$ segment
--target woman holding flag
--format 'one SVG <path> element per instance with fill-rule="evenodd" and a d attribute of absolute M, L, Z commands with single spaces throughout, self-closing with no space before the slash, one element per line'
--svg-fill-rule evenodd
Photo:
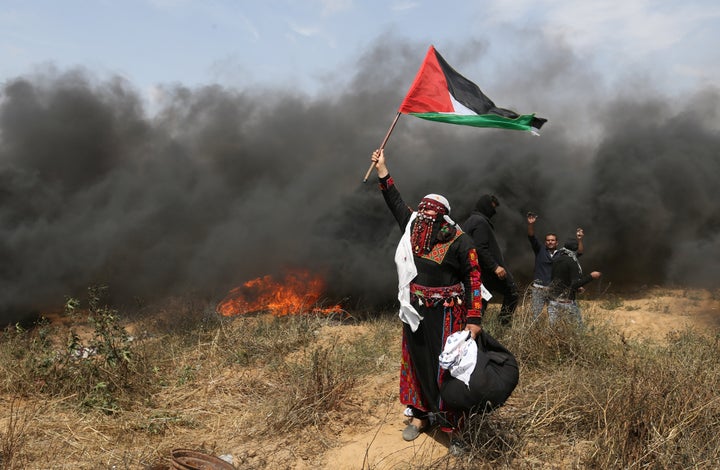
<path fill-rule="evenodd" d="M 451 378 L 450 373 L 440 368 L 438 359 L 448 338 L 452 333 L 465 329 L 475 338 L 480 335 L 482 314 L 480 270 L 473 242 L 450 217 L 450 204 L 443 196 L 435 194 L 425 196 L 414 212 L 403 200 L 387 168 L 383 148 L 373 151 L 371 159 L 377 171 L 381 191 L 388 207 L 398 223 L 403 234 L 395 254 L 399 282 L 398 297 L 400 304 L 399 315 L 403 323 L 400 386 L 400 401 L 407 406 L 405 413 L 410 419 L 402 434 L 404 440 L 411 441 L 436 423 L 447 433 L 456 430 L 463 410 L 450 410 L 443 401 L 440 392 L 441 385 Z"/>

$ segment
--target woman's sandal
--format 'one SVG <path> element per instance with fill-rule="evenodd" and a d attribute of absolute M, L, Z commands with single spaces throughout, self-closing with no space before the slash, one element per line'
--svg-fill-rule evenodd
<path fill-rule="evenodd" d="M 416 439 L 420 434 L 428 429 L 428 424 L 426 423 L 423 427 L 419 427 L 411 422 L 411 423 L 406 426 L 402 433 L 402 436 L 405 441 L 412 441 Z"/>

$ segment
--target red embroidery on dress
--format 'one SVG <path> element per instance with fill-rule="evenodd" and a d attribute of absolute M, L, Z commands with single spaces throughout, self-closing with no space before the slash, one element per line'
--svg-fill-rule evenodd
<path fill-rule="evenodd" d="M 385 181 L 380 181 L 379 185 L 380 189 L 380 190 L 384 191 L 393 186 L 394 186 L 394 181 L 392 177 L 388 177 Z"/>
<path fill-rule="evenodd" d="M 457 228 L 455 236 L 450 240 L 444 243 L 439 243 L 433 246 L 432 250 L 425 254 L 421 255 L 422 258 L 428 259 L 434 261 L 438 264 L 440 264 L 443 262 L 444 258 L 449 250 L 450 245 L 464 232 L 458 228 Z"/>
<path fill-rule="evenodd" d="M 478 312 L 480 312 L 479 317 L 482 317 L 482 305 L 481 288 L 482 284 L 481 279 L 481 275 L 476 249 L 473 248 L 469 251 L 468 255 L 471 267 L 470 280 L 471 290 L 470 294 L 471 300 L 471 310 Z"/>

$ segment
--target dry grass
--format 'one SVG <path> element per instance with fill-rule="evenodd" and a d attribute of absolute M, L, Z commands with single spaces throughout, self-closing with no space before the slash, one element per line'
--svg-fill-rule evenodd
<path fill-rule="evenodd" d="M 244 468 L 265 468 L 279 462 L 314 460 L 336 442 L 336 434 L 361 405 L 351 396 L 358 380 L 393 366 L 379 359 L 396 338 L 383 322 L 367 321 L 359 325 L 321 316 L 294 316 L 279 318 L 261 314 L 224 320 L 194 305 L 180 304 L 173 309 L 135 322 L 125 321 L 138 336 L 119 341 L 112 327 L 121 323 L 117 312 L 98 338 L 98 327 L 76 311 L 69 324 L 57 329 L 45 322 L 32 332 L 11 328 L 5 331 L 0 348 L 1 395 L 9 404 L 19 400 L 36 405 L 45 403 L 42 413 L 11 405 L 9 421 L 2 420 L 2 468 L 144 468 L 163 463 L 173 448 L 190 447 L 221 454 L 223 449 L 232 449 L 235 460 Z M 118 347 L 129 361 L 112 362 L 98 350 L 82 358 L 75 352 L 106 340 Z M 61 339 L 71 337 L 67 344 Z"/>
<path fill-rule="evenodd" d="M 172 448 L 203 449 L 216 455 L 231 454 L 238 468 L 331 468 L 324 454 L 340 445 L 352 430 L 370 430 L 379 423 L 398 420 L 393 411 L 399 355 L 399 325 L 393 313 L 360 320 L 298 315 L 280 318 L 264 315 L 219 319 L 208 306 L 176 301 L 133 321 L 98 305 L 89 310 L 97 318 L 90 324 L 84 312 L 76 309 L 65 326 L 44 323 L 32 331 L 7 329 L 0 344 L 0 393 L 4 409 L 0 417 L 0 463 L 6 469 L 145 469 L 166 465 Z M 520 308 L 512 328 L 502 329 L 489 314 L 485 327 L 516 355 L 521 366 L 520 384 L 506 405 L 492 414 L 470 416 L 463 437 L 469 448 L 465 457 L 436 456 L 427 449 L 417 449 L 428 457 L 412 460 L 412 468 L 510 469 L 567 468 L 713 468 L 720 459 L 720 397 L 720 336 L 682 328 L 660 341 L 627 338 L 605 320 L 606 306 L 623 303 L 614 298 L 602 305 L 585 303 L 585 328 L 562 322 L 554 326 L 534 321 Z M 382 458 L 361 459 L 349 468 L 384 469 Z M 97 348 L 88 358 L 77 357 L 78 346 Z M 103 324 L 96 321 L 100 313 L 108 314 Z"/>
<path fill-rule="evenodd" d="M 651 468 L 656 469 L 715 468 L 720 458 L 720 441 L 716 438 L 720 427 L 720 399 L 716 392 L 720 384 L 720 336 L 702 334 L 690 329 L 676 332 L 662 341 L 630 341 L 591 313 L 585 329 L 578 329 L 574 323 L 559 324 L 554 327 L 521 322 L 498 336 L 510 349 L 517 352 L 521 363 L 521 383 L 506 407 L 489 416 L 476 416 L 464 435 L 472 450 L 461 468 Z"/>

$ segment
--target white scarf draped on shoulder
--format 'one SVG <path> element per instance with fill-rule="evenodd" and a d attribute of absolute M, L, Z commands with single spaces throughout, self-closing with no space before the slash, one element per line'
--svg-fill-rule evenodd
<path fill-rule="evenodd" d="M 412 224 L 417 216 L 417 212 L 413 212 L 397 247 L 395 255 L 395 261 L 398 273 L 398 299 L 400 303 L 399 316 L 402 321 L 410 326 L 413 332 L 416 331 L 420 323 L 423 318 L 412 305 L 410 301 L 410 282 L 417 276 L 417 269 L 414 262 L 412 247 L 410 237 Z"/>

